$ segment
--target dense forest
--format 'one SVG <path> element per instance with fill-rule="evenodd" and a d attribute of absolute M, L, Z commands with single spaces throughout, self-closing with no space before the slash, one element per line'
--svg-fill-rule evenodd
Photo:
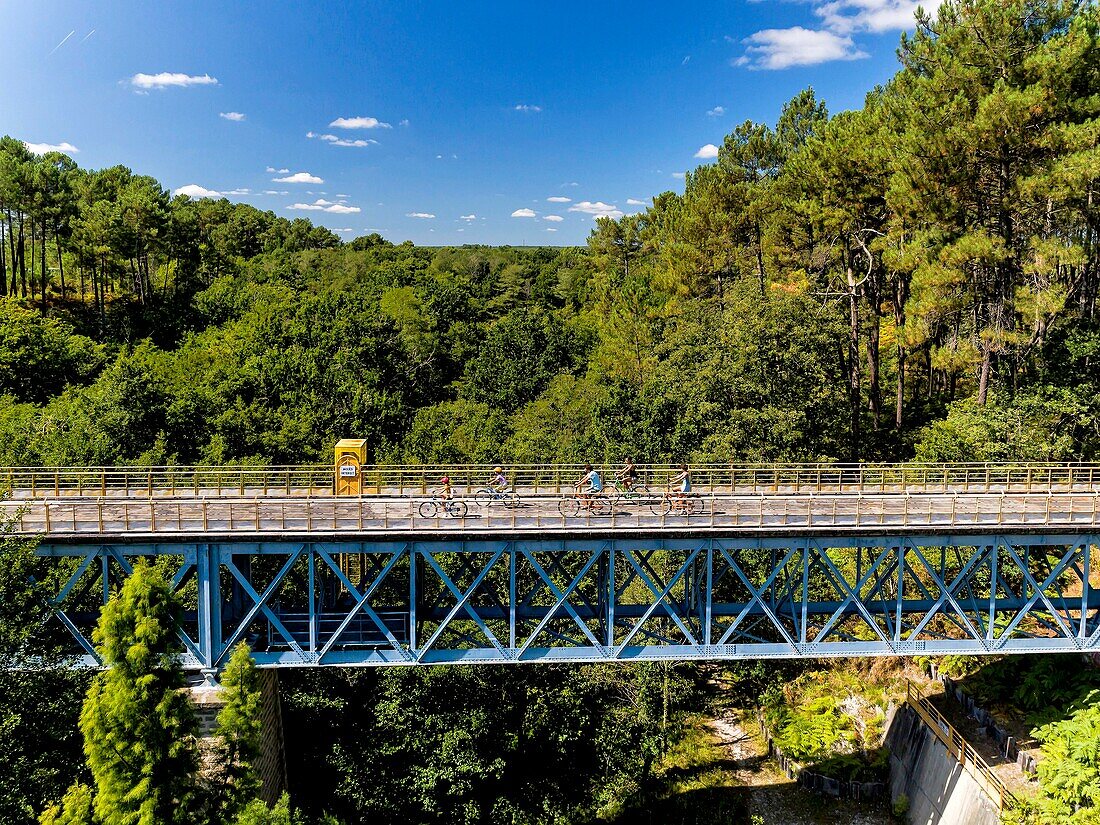
<path fill-rule="evenodd" d="M 716 160 L 686 174 L 684 193 L 663 192 L 641 213 L 598 220 L 585 248 L 419 247 L 370 235 L 345 243 L 326 229 L 225 200 L 172 198 L 156 180 L 121 167 L 87 171 L 59 153 L 36 156 L 12 136 L 0 143 L 0 465 L 288 463 L 325 460 L 337 437 L 366 437 L 376 463 L 651 461 L 713 462 L 1095 460 L 1100 456 L 1100 203 L 1100 14 L 1095 3 L 1070 0 L 950 0 L 901 41 L 897 76 L 869 93 L 862 109 L 831 114 L 810 88 L 783 106 L 774 124 L 745 122 L 726 137 Z M 331 813 L 344 822 L 567 822 L 614 810 L 621 789 L 641 782 L 664 746 L 678 709 L 693 702 L 694 669 L 652 666 L 292 674 L 285 681 L 292 801 L 311 818 Z M 87 679 L 80 674 L 34 669 L 0 676 L 1 820 L 28 823 L 83 770 L 74 720 Z M 9 589 L 19 590 L 27 562 L 4 567 Z"/>

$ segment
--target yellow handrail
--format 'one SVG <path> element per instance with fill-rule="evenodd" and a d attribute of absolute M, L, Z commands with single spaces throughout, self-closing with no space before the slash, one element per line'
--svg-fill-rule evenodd
<path fill-rule="evenodd" d="M 827 492 L 898 493 L 909 491 L 942 492 L 1030 492 L 1100 490 L 1100 464 L 835 464 L 815 463 L 779 465 L 775 464 L 696 464 L 691 467 L 693 485 L 706 492 L 753 493 Z M 256 466 L 58 467 L 0 467 L 7 487 L 18 497 L 76 496 L 125 494 L 179 493 L 185 490 L 194 495 L 232 491 L 241 496 L 258 491 L 267 496 L 276 490 L 283 494 L 332 495 L 333 466 L 328 464 Z M 456 489 L 470 493 L 489 482 L 490 465 L 448 465 L 365 465 L 362 469 L 364 488 L 370 492 L 401 495 L 423 495 L 446 471 Z M 546 464 L 506 464 L 506 472 L 512 485 L 529 494 L 556 494 L 571 486 L 582 474 L 578 465 Z M 673 464 L 638 464 L 638 473 L 653 488 L 664 484 L 678 471 Z M 616 466 L 598 467 L 609 482 Z"/>
<path fill-rule="evenodd" d="M 1017 807 L 1019 803 L 1018 799 L 1012 794 L 988 764 L 938 710 L 907 680 L 907 702 L 930 729 L 945 746 L 950 754 L 983 786 L 986 792 L 998 805 L 999 810 Z"/>

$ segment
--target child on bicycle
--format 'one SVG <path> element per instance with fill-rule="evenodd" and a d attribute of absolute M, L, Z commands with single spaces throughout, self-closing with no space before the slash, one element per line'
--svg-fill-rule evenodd
<path fill-rule="evenodd" d="M 682 504 L 686 502 L 688 495 L 691 491 L 691 486 L 690 471 L 686 463 L 682 463 L 679 468 L 679 473 L 670 480 L 669 485 L 670 488 L 679 485 L 679 489 L 674 492 L 676 500 Z"/>
<path fill-rule="evenodd" d="M 584 466 L 585 473 L 573 486 L 578 489 L 583 485 L 587 483 L 588 487 L 580 493 L 581 498 L 586 504 L 590 503 L 591 497 L 602 492 L 602 481 L 597 471 L 593 468 L 591 464 L 586 463 Z"/>
<path fill-rule="evenodd" d="M 451 500 L 453 497 L 453 491 L 450 478 L 448 473 L 444 472 L 440 480 L 441 489 L 440 492 L 440 497 L 445 501 Z"/>
<path fill-rule="evenodd" d="M 632 458 L 628 456 L 625 460 L 624 466 L 616 474 L 616 478 L 622 482 L 624 490 L 629 492 L 633 489 L 636 479 L 637 471 Z"/>
<path fill-rule="evenodd" d="M 490 487 L 495 488 L 498 492 L 502 494 L 508 490 L 509 486 L 508 480 L 501 466 L 496 466 L 493 470 L 493 477 L 490 483 Z"/>

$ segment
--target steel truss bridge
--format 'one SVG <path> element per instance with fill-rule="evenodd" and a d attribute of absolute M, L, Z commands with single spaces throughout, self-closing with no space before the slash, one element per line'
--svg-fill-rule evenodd
<path fill-rule="evenodd" d="M 332 468 L 200 468 L 0 470 L 13 492 L 0 506 L 18 532 L 41 537 L 37 553 L 53 560 L 58 584 L 52 611 L 88 665 L 97 662 L 89 639 L 101 605 L 142 557 L 163 568 L 186 607 L 179 633 L 185 667 L 214 673 L 240 639 L 249 642 L 261 666 L 368 666 L 455 663 L 567 662 L 1097 651 L 1100 641 L 1100 468 L 1076 465 L 804 466 L 792 467 L 703 467 L 693 469 L 697 492 L 691 513 L 660 507 L 662 493 L 620 498 L 607 513 L 562 516 L 559 490 L 578 474 L 573 468 L 524 468 L 516 474 L 519 505 L 469 503 L 467 515 L 423 517 L 419 510 L 440 468 L 368 468 L 371 492 L 355 497 L 332 496 Z M 473 491 L 486 469 L 470 468 L 468 485 L 458 478 L 459 497 Z M 666 468 L 643 468 L 652 480 L 668 476 Z"/>

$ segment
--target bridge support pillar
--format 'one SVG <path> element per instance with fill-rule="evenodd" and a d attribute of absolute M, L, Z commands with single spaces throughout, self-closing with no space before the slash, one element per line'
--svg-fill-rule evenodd
<path fill-rule="evenodd" d="M 222 637 L 220 571 L 220 551 L 216 545 L 205 544 L 196 546 L 196 579 L 198 591 L 198 645 L 201 671 L 208 684 L 215 684 L 218 668 L 218 661 L 222 653 Z"/>

